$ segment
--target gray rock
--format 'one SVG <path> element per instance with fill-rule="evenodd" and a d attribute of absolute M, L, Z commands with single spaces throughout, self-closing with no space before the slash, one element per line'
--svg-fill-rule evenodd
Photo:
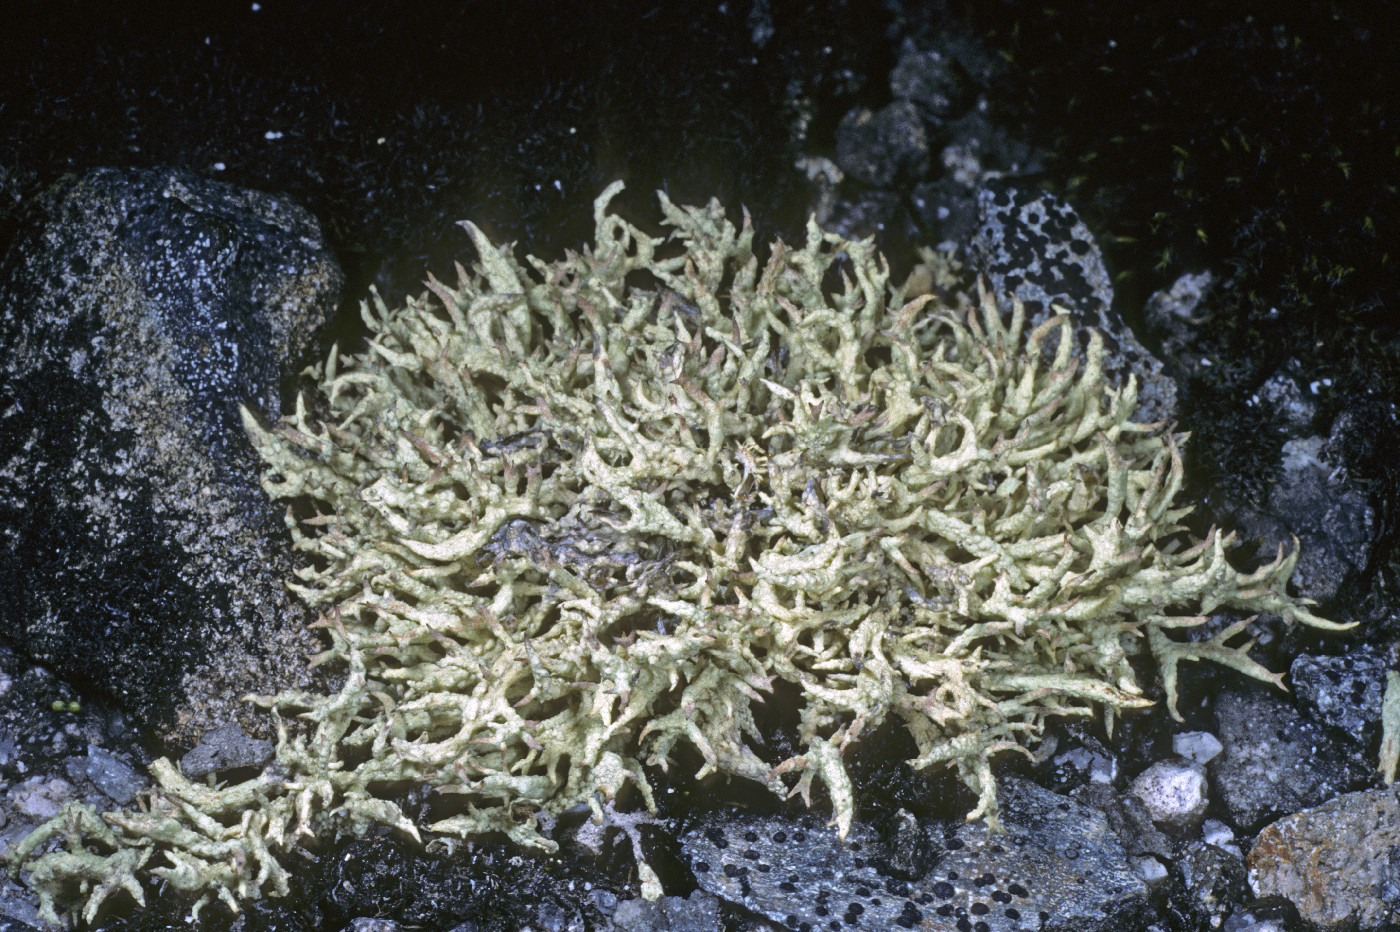
<path fill-rule="evenodd" d="M 1165 886 L 1169 880 L 1170 876 L 1165 865 L 1155 856 L 1148 855 L 1142 856 L 1130 857 L 1134 869 L 1143 880 L 1150 892 L 1155 892 Z"/>
<path fill-rule="evenodd" d="M 1222 927 L 1223 932 L 1291 932 L 1293 926 L 1280 919 L 1259 917 L 1248 911 L 1237 911 L 1228 918 Z"/>
<path fill-rule="evenodd" d="M 906 100 L 915 105 L 922 116 L 929 121 L 942 121 L 954 111 L 965 106 L 971 91 L 962 69 L 948 52 L 940 48 L 919 49 L 907 41 L 889 78 L 891 91 L 896 98 Z"/>
<path fill-rule="evenodd" d="M 259 768 L 271 761 L 274 755 L 274 746 L 270 740 L 252 738 L 246 734 L 235 724 L 228 724 L 207 732 L 196 746 L 181 758 L 181 771 L 190 779 L 199 779 L 208 774 L 243 768 Z"/>
<path fill-rule="evenodd" d="M 1286 899 L 1315 930 L 1373 932 L 1395 928 L 1400 921 L 1400 786 L 1343 795 L 1324 804 L 1279 820 L 1261 831 L 1247 858 L 1248 881 L 1256 897 Z"/>
<path fill-rule="evenodd" d="M 585 924 L 582 917 L 567 911 L 557 903 L 545 901 L 537 907 L 534 923 L 530 928 L 531 932 L 584 932 Z"/>
<path fill-rule="evenodd" d="M 1026 305 L 1029 319 L 1036 324 L 1052 316 L 1052 305 L 1069 310 L 1077 327 L 1093 327 L 1104 336 L 1104 372 L 1114 386 L 1126 384 L 1129 374 L 1136 375 L 1139 395 L 1135 420 L 1146 422 L 1169 420 L 1175 417 L 1177 388 L 1160 363 L 1142 344 L 1113 308 L 1113 288 L 1095 237 L 1071 206 L 1048 192 L 1017 187 L 1004 181 L 991 181 L 978 194 L 981 224 L 971 243 L 970 256 L 974 267 L 989 283 L 999 299 L 1015 295 Z"/>
<path fill-rule="evenodd" d="M 1172 741 L 1173 751 L 1180 756 L 1201 765 L 1209 763 L 1224 749 L 1218 738 L 1208 732 L 1196 731 L 1194 732 L 1184 732 L 1173 735 Z"/>
<path fill-rule="evenodd" d="M 1374 646 L 1361 645 L 1340 656 L 1316 656 L 1301 654 L 1295 658 L 1290 668 L 1291 686 L 1300 704 L 1310 716 L 1346 736 L 1360 741 L 1379 730 L 1381 708 L 1389 664 L 1386 651 Z"/>
<path fill-rule="evenodd" d="M 1241 507 L 1236 517 L 1242 537 L 1260 539 L 1262 551 L 1271 557 L 1280 545 L 1291 551 L 1295 536 L 1302 547 L 1291 583 L 1300 595 L 1325 603 L 1335 598 L 1350 581 L 1357 578 L 1367 567 L 1381 525 L 1365 491 L 1329 462 L 1325 452 L 1328 441 L 1317 436 L 1290 440 L 1284 444 L 1277 480 L 1271 485 L 1266 503 L 1259 508 Z"/>
<path fill-rule="evenodd" d="M 1250 832 L 1273 818 L 1311 806 L 1363 784 L 1369 778 L 1371 765 L 1361 755 L 1341 746 L 1323 727 L 1309 720 L 1284 699 L 1261 691 L 1227 691 L 1218 698 L 1215 709 L 1223 751 L 1208 767 L 1215 793 L 1236 826 Z"/>
<path fill-rule="evenodd" d="M 1306 393 L 1296 374 L 1301 372 L 1303 368 L 1295 359 L 1265 380 L 1257 393 L 1258 404 L 1274 412 L 1281 422 L 1283 429 L 1295 433 L 1304 433 L 1311 427 L 1316 414 L 1317 405 L 1313 393 Z"/>
<path fill-rule="evenodd" d="M 856 824 L 843 844 L 834 829 L 782 818 L 743 815 L 710 817 L 682 838 L 682 849 L 702 888 L 791 929 L 857 929 L 880 930 L 913 929 L 942 932 L 976 928 L 988 932 L 1053 928 L 1067 932 L 1108 932 L 1135 928 L 1146 906 L 1146 887 L 1100 812 L 1016 778 L 1005 778 L 1000 785 L 1004 835 L 990 835 L 983 823 L 960 826 L 933 868 L 912 882 L 893 876 L 886 867 L 888 853 L 871 830 Z"/>
<path fill-rule="evenodd" d="M 76 799 L 77 795 L 74 786 L 62 778 L 38 775 L 27 779 L 8 790 L 7 806 L 17 814 L 34 822 L 42 822 L 56 815 L 64 805 Z"/>
<path fill-rule="evenodd" d="M 311 336 L 337 302 L 342 277 L 312 217 L 294 204 L 175 171 L 101 169 L 57 184 L 32 204 L 0 266 L 0 489 L 0 633 L 31 657 L 116 702 L 173 741 L 191 741 L 214 724 L 251 716 L 238 697 L 305 684 L 304 657 L 316 643 L 302 628 L 308 617 L 283 586 L 290 572 L 281 507 L 271 505 L 258 487 L 257 467 L 236 415 L 240 401 L 275 416 L 280 384 L 309 351 Z"/>
<path fill-rule="evenodd" d="M 51 928 L 38 916 L 37 899 L 30 891 L 16 880 L 11 878 L 8 871 L 0 871 L 0 932 L 50 932 Z M 7 848 L 6 839 L 0 839 L 0 857 L 6 853 Z"/>
<path fill-rule="evenodd" d="M 85 778 L 119 805 L 125 806 L 134 801 L 137 795 L 149 785 L 149 781 L 123 760 L 105 749 L 89 744 L 86 757 L 69 759 L 68 771 L 75 780 Z"/>
<path fill-rule="evenodd" d="M 1210 271 L 1183 274 L 1168 288 L 1153 293 L 1144 304 L 1143 321 L 1148 333 L 1158 347 L 1158 355 L 1172 376 L 1183 385 L 1213 365 L 1212 361 L 1201 353 L 1201 335 L 1211 320 L 1207 298 L 1218 280 Z"/>
<path fill-rule="evenodd" d="M 621 932 L 718 932 L 722 927 L 719 914 L 719 900 L 704 890 L 697 890 L 687 898 L 667 897 L 651 902 L 639 898 L 619 903 L 613 915 L 614 927 Z"/>
<path fill-rule="evenodd" d="M 1202 840 L 1207 844 L 1221 849 L 1243 861 L 1243 854 L 1236 841 L 1234 830 L 1224 823 L 1213 819 L 1206 819 L 1202 826 Z"/>
<path fill-rule="evenodd" d="M 913 182 L 923 177 L 929 170 L 930 154 L 927 136 L 918 109 L 907 100 L 898 100 L 877 111 L 862 107 L 852 109 L 841 120 L 836 133 L 836 164 L 849 176 L 871 186 L 886 188 L 898 181 Z"/>
<path fill-rule="evenodd" d="M 344 932 L 399 932 L 403 927 L 396 921 L 385 919 L 361 917 L 353 920 L 344 928 Z"/>
<path fill-rule="evenodd" d="M 1102 784 L 1111 784 L 1118 779 L 1120 763 L 1113 751 L 1093 736 L 1077 732 L 1069 732 L 1073 739 L 1062 746 L 1053 736 L 1039 748 L 1037 753 L 1053 753 L 1053 767 L 1048 775 L 1052 781 L 1048 788 L 1063 792 L 1087 783 Z"/>
<path fill-rule="evenodd" d="M 1174 858 L 1178 845 L 1153 822 L 1147 808 L 1136 795 L 1120 792 L 1111 784 L 1090 783 L 1077 789 L 1073 795 L 1076 800 L 1102 813 L 1129 856 L 1135 860 L 1149 856 L 1168 863 Z"/>

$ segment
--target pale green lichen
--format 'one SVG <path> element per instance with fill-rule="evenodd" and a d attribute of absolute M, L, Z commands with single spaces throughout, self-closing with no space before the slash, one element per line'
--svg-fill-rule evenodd
<path fill-rule="evenodd" d="M 316 395 L 272 429 L 245 417 L 271 495 L 313 504 L 288 526 L 306 562 L 293 589 L 322 612 L 330 647 L 314 661 L 344 672 L 344 685 L 332 696 L 289 694 L 257 699 L 278 717 L 277 763 L 257 779 L 231 787 L 195 786 L 162 760 L 147 812 L 106 814 L 72 808 L 22 848 L 50 919 L 56 902 L 85 901 L 88 917 L 118 888 L 139 896 L 136 874 L 155 853 L 168 862 L 149 873 L 207 903 L 286 892 L 282 855 L 312 836 L 386 823 L 416 837 L 419 831 L 392 800 L 400 789 L 428 784 L 452 805 L 426 828 L 443 845 L 497 831 L 530 848 L 553 849 L 538 820 L 582 804 L 601 809 L 630 786 L 651 806 L 646 764 L 670 768 L 691 748 L 701 768 L 806 797 L 819 780 L 843 832 L 853 819 L 853 790 L 842 753 L 886 720 L 897 720 L 918 745 L 913 767 L 951 766 L 979 799 L 969 818 L 997 818 L 992 757 L 1033 744 L 1053 716 L 1113 715 L 1147 705 L 1129 657 L 1146 650 L 1157 658 L 1173 716 L 1179 662 L 1207 659 L 1276 683 L 1236 640 L 1243 622 L 1199 643 L 1179 638 L 1219 609 L 1276 613 L 1288 621 L 1333 628 L 1285 592 L 1294 554 L 1244 574 L 1227 562 L 1228 536 L 1187 541 L 1174 500 L 1182 479 L 1177 436 L 1130 420 L 1137 391 L 1104 384 L 1097 333 L 1080 350 L 1063 315 L 1026 333 L 1019 305 L 1005 318 L 987 294 L 966 311 L 903 296 L 869 241 L 850 241 L 810 225 L 803 249 L 775 245 L 765 263 L 717 205 L 681 209 L 660 197 L 671 238 L 654 239 L 607 212 L 616 184 L 596 202 L 597 245 L 557 263 L 521 262 L 468 225 L 481 259 L 459 282 L 392 311 L 375 297 L 362 313 L 373 336 L 364 354 L 327 359 Z M 783 761 L 761 757 L 753 712 L 780 683 L 795 697 L 800 753 Z M 57 830 L 69 849 L 32 857 Z"/>
<path fill-rule="evenodd" d="M 1381 714 L 1382 736 L 1378 766 L 1384 782 L 1388 786 L 1395 782 L 1397 769 L 1400 764 L 1400 672 L 1389 670 L 1386 676 L 1386 686 L 1383 697 Z"/>

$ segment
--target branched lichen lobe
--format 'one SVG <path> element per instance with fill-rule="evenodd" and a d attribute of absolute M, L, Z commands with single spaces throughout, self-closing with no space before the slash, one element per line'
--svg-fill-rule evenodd
<path fill-rule="evenodd" d="M 630 785 L 651 805 L 644 764 L 668 767 L 682 744 L 698 752 L 704 768 L 806 798 L 819 780 L 844 833 L 854 815 L 844 750 L 891 718 L 918 744 L 913 767 L 952 766 L 980 800 L 969 818 L 997 819 L 992 757 L 1034 744 L 1050 718 L 1146 707 L 1129 656 L 1147 650 L 1159 661 L 1173 715 L 1177 663 L 1203 658 L 1276 682 L 1235 640 L 1242 625 L 1200 643 L 1175 636 L 1223 607 L 1331 628 L 1285 592 L 1294 554 L 1244 574 L 1229 565 L 1224 535 L 1182 545 L 1179 436 L 1131 420 L 1136 386 L 1106 386 L 1097 334 L 1080 349 L 1063 314 L 1027 333 L 1019 306 L 1006 318 L 987 294 L 964 311 L 902 296 L 870 241 L 850 241 L 810 225 L 803 249 L 776 244 L 760 264 L 747 221 L 737 229 L 716 205 L 681 209 L 660 196 L 671 237 L 654 239 L 607 211 L 618 184 L 596 202 L 597 244 L 558 263 L 518 260 L 467 224 L 481 259 L 457 281 L 393 311 L 375 297 L 362 311 L 373 338 L 361 355 L 331 355 L 318 374 L 318 396 L 274 428 L 244 417 L 272 496 L 313 502 L 313 517 L 287 521 L 305 564 L 292 588 L 321 611 L 330 647 L 314 661 L 345 671 L 338 694 L 260 697 L 263 706 L 310 722 L 300 733 L 282 727 L 275 768 L 256 782 L 197 792 L 168 764 L 151 806 L 171 809 L 170 824 L 112 814 L 70 831 L 70 850 L 37 857 L 34 870 L 52 873 L 46 908 L 81 881 L 75 851 L 157 847 L 174 866 L 156 869 L 192 892 L 229 901 L 286 890 L 275 856 L 308 834 L 384 823 L 418 834 L 392 800 L 395 790 L 421 783 L 457 797 L 456 810 L 425 827 L 442 844 L 500 831 L 524 846 L 553 849 L 537 818 L 586 803 L 596 811 Z M 783 761 L 762 758 L 753 713 L 780 680 L 800 694 L 799 754 Z M 258 838 L 231 873 L 204 840 L 242 832 Z"/>

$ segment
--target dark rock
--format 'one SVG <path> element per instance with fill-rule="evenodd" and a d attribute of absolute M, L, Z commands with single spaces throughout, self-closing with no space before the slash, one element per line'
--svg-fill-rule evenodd
<path fill-rule="evenodd" d="M 1262 507 L 1237 504 L 1233 516 L 1243 537 L 1258 539 L 1262 552 L 1271 558 L 1280 545 L 1291 551 L 1295 536 L 1302 547 L 1291 583 L 1299 594 L 1323 603 L 1333 600 L 1342 589 L 1366 570 L 1380 526 L 1366 492 L 1328 461 L 1324 438 L 1310 437 L 1285 442 L 1279 472 Z"/>
<path fill-rule="evenodd" d="M 887 835 L 888 856 L 881 866 L 892 875 L 902 880 L 916 880 L 925 875 L 934 862 L 928 833 L 914 814 L 902 808 L 895 813 Z"/>
<path fill-rule="evenodd" d="M 923 177 L 929 170 L 929 146 L 926 132 L 917 107 L 906 100 L 898 100 L 877 111 L 862 107 L 853 109 L 843 117 L 836 131 L 836 163 L 849 176 L 870 186 L 886 188 L 898 181 L 913 182 Z"/>
<path fill-rule="evenodd" d="M 140 747 L 133 740 L 137 734 L 120 712 L 105 708 L 99 703 L 80 703 L 76 692 L 43 667 L 32 665 L 8 647 L 0 646 L 0 780 L 15 782 L 35 774 L 63 769 L 74 754 L 93 745 L 118 752 L 125 758 L 145 763 Z"/>
<path fill-rule="evenodd" d="M 920 50 L 911 43 L 906 43 L 890 76 L 890 87 L 894 97 L 913 103 L 925 120 L 941 121 L 966 105 L 971 90 L 964 72 L 949 53 L 937 48 Z"/>
<path fill-rule="evenodd" d="M 362 916 L 390 916 L 407 928 L 449 928 L 467 918 L 494 932 L 529 927 L 565 932 L 585 927 L 580 914 L 588 912 L 595 923 L 599 918 L 582 889 L 572 889 L 549 872 L 560 868 L 501 846 L 478 844 L 449 856 L 427 852 L 415 843 L 387 837 L 351 840 L 326 862 L 326 872 L 316 885 L 325 928 Z"/>
<path fill-rule="evenodd" d="M 1094 328 L 1104 337 L 1103 370 L 1112 385 L 1125 385 L 1131 373 L 1138 378 L 1138 405 L 1134 419 L 1150 423 L 1175 417 L 1177 388 L 1160 361 L 1145 348 L 1113 307 L 1113 288 L 1096 238 L 1071 206 L 1048 192 L 1024 188 L 1002 181 L 992 181 L 979 192 L 980 224 L 969 251 L 973 266 L 1008 309 L 1012 296 L 1024 302 L 1030 323 L 1038 323 L 1052 316 L 1054 306 L 1070 312 L 1076 326 Z"/>
<path fill-rule="evenodd" d="M 1222 928 L 1226 919 L 1246 896 L 1246 880 L 1244 866 L 1237 857 L 1217 847 L 1195 839 L 1188 843 L 1174 865 L 1174 874 L 1168 895 L 1172 909 L 1185 919 L 1185 927 L 1206 930 Z"/>
<path fill-rule="evenodd" d="M 1146 857 L 1169 862 L 1175 855 L 1176 847 L 1172 840 L 1155 825 L 1147 808 L 1139 798 L 1129 793 L 1120 793 L 1111 785 L 1103 783 L 1089 783 L 1074 792 L 1073 798 L 1097 811 L 1102 812 L 1114 834 L 1118 837 L 1130 859 L 1140 862 Z"/>
<path fill-rule="evenodd" d="M 0 916 L 0 932 L 41 932 L 36 926 L 8 917 Z"/>
<path fill-rule="evenodd" d="M 889 191 L 871 189 L 843 198 L 833 204 L 826 218 L 827 228 L 849 238 L 861 238 L 875 236 L 882 242 L 891 239 L 896 239 L 910 232 L 910 222 L 906 205 L 901 197 Z"/>
<path fill-rule="evenodd" d="M 910 211 L 923 232 L 918 245 L 945 244 L 961 248 L 970 243 L 982 223 L 978 195 L 988 177 L 1033 172 L 1044 166 L 1043 153 L 990 119 L 981 108 L 975 107 L 942 128 L 943 143 L 932 157 L 933 171 L 930 180 L 915 185 L 909 195 Z"/>
<path fill-rule="evenodd" d="M 240 401 L 275 415 L 280 384 L 308 352 L 313 334 L 337 301 L 342 278 L 313 217 L 291 203 L 173 171 L 103 170 L 55 184 L 28 212 L 0 266 L 0 511 L 0 632 L 37 661 L 117 703 L 173 741 L 192 740 L 208 728 L 244 714 L 238 697 L 304 683 L 304 655 L 315 643 L 302 629 L 307 617 L 283 587 L 291 569 L 280 514 L 258 487 L 256 466 L 237 417 Z"/>
<path fill-rule="evenodd" d="M 935 866 L 920 879 L 906 882 L 883 868 L 886 855 L 873 832 L 857 823 L 843 844 L 834 829 L 777 817 L 713 815 L 684 836 L 681 846 L 701 887 L 790 929 L 862 928 L 887 930 L 920 929 L 926 932 L 1040 930 L 1053 918 L 1054 928 L 1072 932 L 1126 932 L 1139 927 L 1146 904 L 1146 885 L 1128 865 L 1121 845 L 1101 813 L 1020 779 L 1008 778 L 999 783 L 1004 834 L 991 835 L 983 824 L 962 824 L 953 835 Z"/>
<path fill-rule="evenodd" d="M 1303 366 L 1295 360 L 1291 360 L 1266 380 L 1257 393 L 1258 403 L 1277 417 L 1282 429 L 1298 436 L 1303 436 L 1311 428 L 1317 412 L 1316 385 L 1305 385 L 1303 381 Z M 1248 402 L 1253 403 L 1253 396 Z"/>
<path fill-rule="evenodd" d="M 1315 719 L 1334 729 L 1340 734 L 1361 741 L 1378 730 L 1388 667 L 1387 652 L 1377 647 L 1362 645 L 1341 656 L 1323 656 L 1299 655 L 1291 664 L 1289 680 L 1301 706 Z"/>
<path fill-rule="evenodd" d="M 1209 271 L 1182 274 L 1167 288 L 1153 292 L 1145 302 L 1143 320 L 1147 335 L 1159 348 L 1159 356 L 1170 375 L 1181 384 L 1196 375 L 1201 364 L 1200 333 L 1206 323 L 1205 304 L 1218 279 Z"/>
<path fill-rule="evenodd" d="M 93 702 L 79 702 L 77 694 L 45 668 L 31 665 L 9 648 L 0 646 L 0 865 L 4 865 L 11 849 L 54 809 L 51 804 L 76 800 L 105 810 L 113 807 L 113 802 L 139 790 L 146 782 L 128 762 L 144 765 L 148 759 L 135 739 L 139 734 L 120 713 Z M 0 870 L 0 932 L 44 925 L 38 916 L 36 894 L 9 876 L 9 870 Z M 5 925 L 5 919 L 30 925 Z"/>
<path fill-rule="evenodd" d="M 1349 753 L 1321 726 L 1308 720 L 1286 700 L 1254 689 L 1247 692 L 1226 691 L 1215 704 L 1223 752 L 1208 764 L 1215 795 L 1237 827 L 1251 832 L 1270 819 L 1308 807 L 1363 784 L 1369 778 L 1371 766 L 1357 753 Z"/>
<path fill-rule="evenodd" d="M 956 176 L 959 166 L 955 165 L 934 180 L 921 183 L 914 187 L 909 199 L 911 213 L 929 242 L 952 244 L 968 242 L 978 225 L 978 213 L 975 190 L 971 190 Z M 969 174 L 980 179 L 980 164 L 973 153 L 968 153 L 965 163 Z M 956 157 L 966 150 L 958 150 L 952 154 Z"/>
<path fill-rule="evenodd" d="M 1400 428 L 1400 415 L 1393 404 L 1381 398 L 1369 395 L 1350 400 L 1333 421 L 1325 449 L 1325 458 L 1342 469 L 1372 483 L 1393 508 L 1400 471 L 1394 453 L 1394 439 Z M 1400 356 L 1400 341 L 1394 347 Z"/>
<path fill-rule="evenodd" d="M 1343 795 L 1322 805 L 1281 819 L 1261 831 L 1247 858 L 1249 884 L 1257 898 L 1287 900 L 1313 928 L 1327 932 L 1346 930 L 1377 932 L 1395 928 L 1400 919 L 1400 786 Z"/>

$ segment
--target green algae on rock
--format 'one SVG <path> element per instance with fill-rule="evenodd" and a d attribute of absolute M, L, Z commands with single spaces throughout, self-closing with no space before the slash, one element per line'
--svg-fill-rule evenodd
<path fill-rule="evenodd" d="M 330 647 L 313 660 L 345 675 L 336 694 L 256 697 L 279 721 L 277 760 L 261 777 L 230 787 L 195 786 L 164 761 L 146 812 L 104 815 L 72 808 L 21 846 L 17 860 L 33 857 L 43 835 L 66 834 L 70 850 L 34 856 L 32 880 L 53 920 L 55 903 L 86 899 L 89 917 L 157 851 L 168 864 L 148 871 L 205 903 L 286 892 L 280 856 L 307 837 L 387 823 L 416 838 L 420 830 L 392 800 L 410 785 L 436 787 L 441 818 L 423 827 L 442 846 L 496 831 L 529 848 L 555 848 L 541 821 L 584 803 L 596 812 L 629 787 L 651 806 L 645 765 L 670 767 L 680 746 L 692 748 L 709 772 L 749 779 L 789 796 L 824 786 L 842 834 L 853 820 L 853 790 L 842 752 L 889 718 L 908 730 L 919 748 L 913 767 L 951 766 L 980 800 L 969 816 L 997 825 L 993 756 L 1033 745 L 1052 716 L 1114 715 L 1147 705 L 1128 658 L 1146 649 L 1160 665 L 1172 714 L 1178 662 L 1206 659 L 1278 683 L 1236 643 L 1243 622 L 1198 643 L 1174 636 L 1224 607 L 1332 629 L 1285 590 L 1296 552 L 1246 574 L 1227 562 L 1228 535 L 1185 540 L 1177 435 L 1132 420 L 1136 383 L 1112 390 L 1101 373 L 1102 338 L 1092 333 L 1080 350 L 1064 314 L 1026 332 L 1019 305 L 1005 318 L 986 292 L 967 310 L 903 296 L 870 241 L 849 241 L 810 224 L 803 249 L 774 244 L 765 263 L 754 254 L 748 218 L 738 229 L 717 205 L 684 209 L 659 196 L 671 236 L 654 239 L 607 211 L 617 183 L 595 202 L 596 245 L 559 262 L 520 261 L 467 224 L 481 260 L 457 282 L 391 311 L 376 295 L 362 310 L 373 337 L 361 355 L 331 354 L 291 417 L 269 429 L 244 412 L 269 495 L 311 503 L 287 524 L 306 561 L 292 589 L 321 611 Z M 801 696 L 798 755 L 764 760 L 753 713 L 780 680 Z M 643 864 L 647 892 L 660 887 Z"/>

